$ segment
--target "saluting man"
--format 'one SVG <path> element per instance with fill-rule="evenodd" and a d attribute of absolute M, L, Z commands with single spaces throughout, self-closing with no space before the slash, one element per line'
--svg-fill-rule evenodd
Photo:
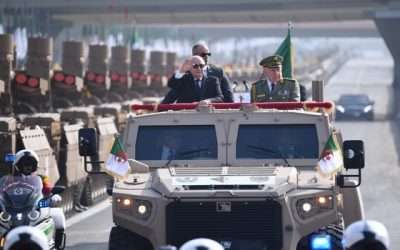
<path fill-rule="evenodd" d="M 293 79 L 282 78 L 282 66 L 283 58 L 278 55 L 273 55 L 265 58 L 261 60 L 259 64 L 263 67 L 263 72 L 266 78 L 258 81 L 253 84 L 251 90 L 251 102 L 275 102 L 296 101 L 300 101 L 300 88 L 298 82 Z"/>

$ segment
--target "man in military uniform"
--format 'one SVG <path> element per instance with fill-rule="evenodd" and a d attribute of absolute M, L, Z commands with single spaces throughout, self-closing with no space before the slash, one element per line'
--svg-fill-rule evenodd
<path fill-rule="evenodd" d="M 266 78 L 258 81 L 253 84 L 251 90 L 251 102 L 275 102 L 296 101 L 300 101 L 300 88 L 298 82 L 293 79 L 282 78 L 282 67 L 283 57 L 276 55 L 265 58 L 261 60 L 260 65 L 263 66 L 263 72 Z"/>

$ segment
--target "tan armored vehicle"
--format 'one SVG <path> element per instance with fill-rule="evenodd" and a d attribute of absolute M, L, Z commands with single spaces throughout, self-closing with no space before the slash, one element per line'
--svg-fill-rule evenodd
<path fill-rule="evenodd" d="M 151 250 L 167 244 L 178 246 L 193 238 L 204 237 L 217 240 L 227 249 L 310 250 L 312 244 L 331 244 L 332 249 L 340 249 L 341 227 L 364 217 L 360 194 L 357 187 L 360 183 L 360 171 L 364 164 L 363 141 L 342 141 L 339 132 L 335 130 L 327 112 L 304 111 L 302 107 L 329 107 L 331 103 L 316 103 L 309 105 L 302 103 L 284 103 L 244 104 L 236 103 L 231 104 L 211 104 L 135 105 L 133 108 L 164 111 L 129 117 L 123 139 L 129 159 L 131 171 L 126 178 L 115 181 L 113 191 L 113 218 L 115 225 L 110 232 L 109 249 L 130 249 Z M 316 168 L 323 150 L 329 138 L 339 141 L 344 157 L 344 169 L 327 176 Z M 95 138 L 91 131 L 80 131 L 80 145 L 82 154 L 90 155 L 95 149 Z M 344 175 L 345 169 L 356 173 L 351 175 L 354 180 L 349 180 L 349 175 Z"/>

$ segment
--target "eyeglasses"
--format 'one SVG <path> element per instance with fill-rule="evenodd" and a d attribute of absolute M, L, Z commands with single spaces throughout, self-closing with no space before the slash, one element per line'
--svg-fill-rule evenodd
<path fill-rule="evenodd" d="M 210 56 L 211 56 L 211 54 L 209 51 L 208 53 L 204 53 L 200 54 L 201 57 Z"/>
<path fill-rule="evenodd" d="M 205 65 L 203 64 L 194 64 L 192 65 L 193 69 L 200 69 L 198 68 L 203 69 Z"/>

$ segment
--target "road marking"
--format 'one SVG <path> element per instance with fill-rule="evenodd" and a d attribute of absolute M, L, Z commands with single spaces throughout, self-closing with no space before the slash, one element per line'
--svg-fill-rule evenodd
<path fill-rule="evenodd" d="M 107 199 L 94 206 L 89 208 L 88 210 L 77 214 L 66 220 L 66 226 L 67 228 L 89 217 L 93 216 L 93 215 L 102 211 L 106 209 L 111 205 L 111 200 L 109 199 Z"/>

